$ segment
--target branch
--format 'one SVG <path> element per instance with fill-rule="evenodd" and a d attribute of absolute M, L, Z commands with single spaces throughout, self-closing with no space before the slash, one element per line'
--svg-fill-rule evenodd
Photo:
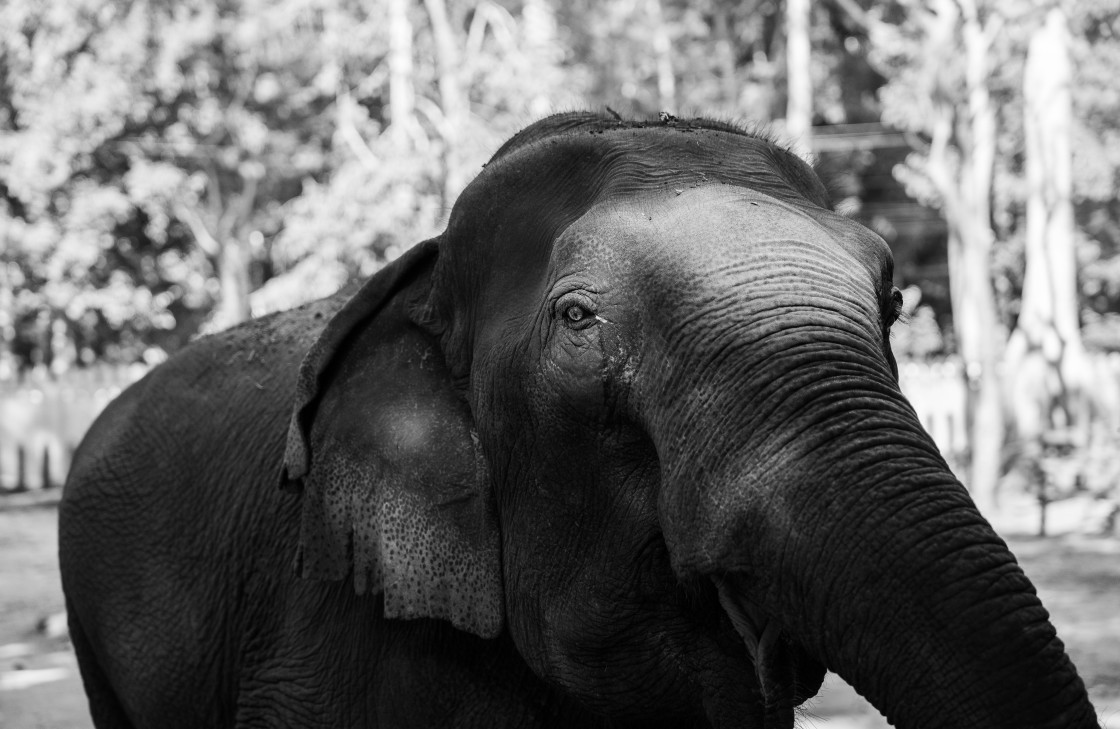
<path fill-rule="evenodd" d="M 219 225 L 219 232 L 223 241 L 234 235 L 238 235 L 242 224 L 250 218 L 254 206 L 260 179 L 263 175 L 257 169 L 253 169 L 251 174 L 242 174 L 243 186 L 242 192 L 235 198 L 234 202 L 228 205 Z"/>
<path fill-rule="evenodd" d="M 953 125 L 953 114 L 951 110 L 942 107 L 934 110 L 934 116 L 931 132 L 931 139 L 926 159 L 926 174 L 942 198 L 942 211 L 947 220 L 956 220 L 959 215 L 960 202 L 959 191 L 953 179 L 953 172 L 950 168 L 949 151 Z"/>
<path fill-rule="evenodd" d="M 219 255 L 221 247 L 219 243 L 210 232 L 201 217 L 196 211 L 180 201 L 175 201 L 173 206 L 176 217 L 190 228 L 197 244 L 207 256 L 215 257 Z"/>
<path fill-rule="evenodd" d="M 441 108 L 434 102 L 426 97 L 421 96 L 416 99 L 416 110 L 425 117 L 442 137 L 447 120 Z"/>
<path fill-rule="evenodd" d="M 833 4 L 853 21 L 864 34 L 870 36 L 874 25 L 882 25 L 881 21 L 871 17 L 869 13 L 861 7 L 853 0 L 831 0 Z"/>
<path fill-rule="evenodd" d="M 209 187 L 205 192 L 210 214 L 215 221 L 220 221 L 222 216 L 222 191 L 219 171 L 215 165 L 213 156 L 207 156 L 206 161 L 207 176 L 209 179 Z"/>
<path fill-rule="evenodd" d="M 348 86 L 343 82 L 336 96 L 338 131 L 347 145 L 365 168 L 372 171 L 377 169 L 380 162 L 362 137 L 353 122 L 353 102 Z"/>

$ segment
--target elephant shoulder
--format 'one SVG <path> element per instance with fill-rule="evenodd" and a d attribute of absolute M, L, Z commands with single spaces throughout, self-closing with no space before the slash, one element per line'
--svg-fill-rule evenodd
<path fill-rule="evenodd" d="M 75 454 L 65 497 L 73 499 L 79 492 L 96 490 L 96 484 L 120 479 L 120 472 L 147 454 L 161 454 L 185 458 L 206 439 L 218 438 L 233 442 L 271 432 L 272 439 L 281 446 L 300 362 L 326 325 L 347 299 L 350 292 L 344 291 L 297 308 L 265 316 L 196 340 L 127 388 L 105 408 L 88 431 Z"/>
<path fill-rule="evenodd" d="M 156 390 L 156 397 L 188 395 L 192 398 L 214 396 L 225 398 L 221 401 L 228 405 L 230 396 L 237 400 L 237 393 L 248 387 L 270 393 L 269 400 L 283 399 L 283 409 L 290 407 L 291 388 L 298 372 L 299 364 L 328 322 L 348 299 L 346 291 L 292 309 L 264 316 L 198 339 L 151 372 L 144 380 L 151 380 L 141 390 Z"/>
<path fill-rule="evenodd" d="M 334 295 L 288 310 L 251 320 L 226 330 L 198 339 L 151 373 L 173 380 L 185 379 L 187 384 L 201 378 L 209 385 L 216 385 L 208 379 L 234 384 L 251 378 L 259 385 L 261 375 L 281 382 L 294 381 L 300 362 L 330 320 L 342 307 L 349 297 L 349 291 L 345 290 Z"/>

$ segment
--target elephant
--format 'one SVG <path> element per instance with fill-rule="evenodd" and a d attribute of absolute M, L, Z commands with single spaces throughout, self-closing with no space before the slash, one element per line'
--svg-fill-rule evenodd
<path fill-rule="evenodd" d="M 901 306 L 889 246 L 873 232 L 836 211 L 813 168 L 766 133 L 711 119 L 628 119 L 596 112 L 568 112 L 538 120 L 504 143 L 456 200 L 444 232 L 407 250 L 355 289 L 196 340 L 128 389 L 104 411 L 77 450 L 60 506 L 60 560 L 71 635 L 97 727 L 671 727 L 791 727 L 830 669 L 840 675 L 899 728 L 1098 727 L 1087 693 L 1030 581 L 950 470 L 899 389 L 889 332 Z"/>

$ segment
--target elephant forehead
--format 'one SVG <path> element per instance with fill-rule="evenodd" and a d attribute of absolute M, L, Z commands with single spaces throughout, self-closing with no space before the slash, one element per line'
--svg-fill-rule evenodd
<path fill-rule="evenodd" d="M 805 255 L 828 262 L 841 270 L 865 271 L 876 281 L 892 258 L 884 241 L 862 225 L 830 211 L 813 206 L 796 206 L 751 189 L 717 185 L 672 190 L 596 204 L 558 238 L 556 252 L 559 262 L 590 258 L 618 259 L 628 252 L 634 258 L 659 265 L 712 260 L 756 261 L 762 265 L 773 265 L 787 258 L 792 262 Z"/>

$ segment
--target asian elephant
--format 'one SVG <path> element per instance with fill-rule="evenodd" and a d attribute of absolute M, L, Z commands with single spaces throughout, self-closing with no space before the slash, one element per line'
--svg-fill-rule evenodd
<path fill-rule="evenodd" d="M 503 145 L 454 205 L 446 231 L 404 253 L 358 289 L 199 340 L 127 390 L 100 417 L 77 452 L 61 505 L 60 556 L 71 629 L 93 715 L 98 727 L 398 727 L 793 726 L 796 706 L 818 692 L 826 667 L 840 674 L 899 727 L 1096 728 L 1095 711 L 1033 587 L 948 468 L 898 388 L 889 332 L 900 305 L 889 249 L 876 234 L 831 210 L 825 188 L 808 165 L 764 135 L 710 120 L 627 121 L 593 113 L 565 113 L 534 123 Z"/>

